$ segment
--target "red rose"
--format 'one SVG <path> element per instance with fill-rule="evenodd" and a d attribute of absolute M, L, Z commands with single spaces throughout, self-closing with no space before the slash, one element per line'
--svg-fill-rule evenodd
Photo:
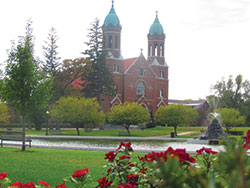
<path fill-rule="evenodd" d="M 202 147 L 200 150 L 196 150 L 196 154 L 197 152 L 196 156 L 201 155 L 205 152 L 205 153 L 209 154 L 213 154 L 214 155 L 219 153 L 211 150 L 213 149 L 209 148 Z"/>
<path fill-rule="evenodd" d="M 39 184 L 41 184 L 45 186 L 46 187 L 50 187 L 50 186 L 47 182 L 39 180 Z"/>
<path fill-rule="evenodd" d="M 35 184 L 33 182 L 29 182 L 25 184 L 21 182 L 16 182 L 12 184 L 8 187 L 12 187 L 25 188 L 36 188 Z"/>
<path fill-rule="evenodd" d="M 119 160 L 130 159 L 132 157 L 130 156 L 120 156 Z"/>
<path fill-rule="evenodd" d="M 55 187 L 56 188 L 67 188 L 67 186 L 65 186 L 65 181 L 63 181 L 63 184 L 60 184 Z"/>
<path fill-rule="evenodd" d="M 88 173 L 89 173 L 89 172 L 88 168 L 84 168 L 86 169 L 75 170 L 74 174 L 71 176 L 74 178 L 78 178 L 79 179 L 84 176 Z"/>
<path fill-rule="evenodd" d="M 105 159 L 106 159 L 111 162 L 114 160 L 117 154 L 116 155 L 114 151 L 110 151 L 109 153 L 105 154 Z"/>
<path fill-rule="evenodd" d="M 29 182 L 25 184 L 24 183 L 23 188 L 36 188 L 35 184 L 33 182 Z"/>
<path fill-rule="evenodd" d="M 0 172 L 0 180 L 6 179 L 5 178 L 9 175 L 5 172 L 2 172 L 1 174 Z"/>
<path fill-rule="evenodd" d="M 190 154 L 186 153 L 186 149 L 176 149 L 175 152 L 175 156 L 177 156 L 180 162 L 188 161 L 192 163 L 195 163 L 196 161 Z"/>
<path fill-rule="evenodd" d="M 120 144 L 118 148 L 115 150 L 117 151 L 121 149 L 123 147 L 126 149 L 124 150 L 133 151 L 132 147 L 131 146 L 131 142 L 126 142 L 128 143 L 122 142 L 120 142 Z"/>
<path fill-rule="evenodd" d="M 134 186 L 128 183 L 129 184 L 121 184 L 117 187 L 115 188 L 136 188 L 136 186 Z"/>
<path fill-rule="evenodd" d="M 22 188 L 24 184 L 25 183 L 19 182 L 14 182 L 16 183 L 12 183 L 12 184 L 8 186 L 11 187 L 15 187 Z"/>
<path fill-rule="evenodd" d="M 243 146 L 244 149 L 250 149 L 250 130 L 248 130 L 247 135 L 245 139 L 245 142 Z"/>
<path fill-rule="evenodd" d="M 102 177 L 104 178 L 100 178 L 100 179 L 96 181 L 100 184 L 96 187 L 104 188 L 106 188 L 110 187 L 113 182 L 111 181 L 107 181 L 109 180 L 105 177 Z"/>

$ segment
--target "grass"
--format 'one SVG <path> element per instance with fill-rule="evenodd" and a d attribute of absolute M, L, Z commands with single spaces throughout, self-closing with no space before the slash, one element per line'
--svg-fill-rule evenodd
<path fill-rule="evenodd" d="M 167 126 L 163 127 L 161 126 L 157 126 L 157 127 L 140 130 L 132 129 L 130 130 L 131 136 L 138 137 L 145 137 L 164 136 L 170 136 L 170 132 L 174 131 L 173 127 L 169 127 Z M 80 135 L 83 136 L 118 136 L 119 132 L 126 132 L 126 130 L 125 129 L 107 130 L 94 130 L 87 132 L 82 129 L 80 131 Z M 177 133 L 191 132 L 191 133 L 184 135 L 179 135 L 178 137 L 192 138 L 201 134 L 200 130 L 203 129 L 207 130 L 207 127 L 195 127 L 179 126 L 177 129 Z M 26 129 L 26 134 L 29 135 L 45 135 L 45 129 L 39 131 L 32 129 L 33 130 Z M 71 136 L 77 135 L 76 130 L 74 129 L 61 129 L 62 135 Z M 231 129 L 231 130 L 236 131 L 243 131 L 245 136 L 250 127 L 236 127 Z M 14 130 L 18 130 L 20 131 L 22 129 L 12 129 Z M 0 130 L 5 130 L 7 129 L 0 128 Z"/>
<path fill-rule="evenodd" d="M 66 150 L 44 149 L 38 149 L 34 148 L 30 149 L 26 148 L 28 152 L 19 152 L 17 148 L 0 148 L 0 172 L 7 172 L 9 177 L 12 182 L 20 181 L 25 183 L 32 181 L 37 185 L 39 180 L 47 181 L 53 187 L 58 184 L 61 184 L 64 178 L 72 175 L 76 169 L 82 169 L 88 167 L 93 179 L 87 187 L 94 187 L 97 185 L 96 180 L 106 175 L 106 171 L 103 167 L 106 162 L 104 158 L 106 152 L 100 151 L 84 151 Z M 70 181 L 65 184 L 69 187 L 74 187 Z"/>

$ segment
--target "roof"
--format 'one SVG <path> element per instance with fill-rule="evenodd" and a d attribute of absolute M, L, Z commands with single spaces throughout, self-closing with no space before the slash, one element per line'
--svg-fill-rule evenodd
<path fill-rule="evenodd" d="M 195 107 L 197 110 L 205 103 L 207 103 L 207 101 L 205 100 L 177 100 L 169 99 L 168 102 L 168 104 L 177 104 L 181 103 L 187 106 Z"/>
<path fill-rule="evenodd" d="M 150 28 L 149 33 L 150 35 L 154 35 L 155 33 L 159 35 L 165 34 L 164 33 L 164 31 L 162 26 L 159 21 L 158 16 L 156 13 L 156 17 L 153 23 Z"/>
<path fill-rule="evenodd" d="M 125 59 L 124 62 L 124 72 L 128 69 L 137 58 L 128 58 L 130 59 Z"/>
<path fill-rule="evenodd" d="M 82 89 L 84 87 L 80 85 L 84 83 L 84 80 L 83 82 L 80 76 L 79 78 L 75 79 L 72 83 L 72 86 L 73 84 L 74 88 L 78 88 Z"/>
<path fill-rule="evenodd" d="M 104 26 L 106 26 L 106 27 L 111 24 L 112 26 L 116 27 L 117 25 L 121 27 L 119 19 L 115 11 L 114 7 L 113 3 L 109 13 L 106 17 L 104 21 Z"/>

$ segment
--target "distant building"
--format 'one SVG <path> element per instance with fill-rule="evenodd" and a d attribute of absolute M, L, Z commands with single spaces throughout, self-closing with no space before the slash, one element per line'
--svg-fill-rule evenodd
<path fill-rule="evenodd" d="M 168 104 L 180 104 L 180 103 L 185 105 L 190 106 L 196 109 L 199 114 L 199 119 L 197 123 L 199 125 L 204 126 L 208 125 L 207 118 L 208 113 L 210 109 L 210 106 L 206 100 L 175 100 L 169 99 L 168 102 Z"/>
<path fill-rule="evenodd" d="M 153 112 L 155 112 L 160 106 L 164 106 L 168 104 L 168 90 L 169 86 L 168 71 L 168 66 L 165 60 L 165 36 L 163 28 L 159 21 L 157 13 L 153 23 L 150 28 L 147 36 L 148 40 L 148 53 L 146 58 L 142 52 L 138 57 L 123 59 L 121 51 L 121 32 L 122 28 L 118 17 L 115 11 L 113 2 L 109 13 L 106 17 L 103 25 L 104 41 L 104 46 L 108 52 L 107 60 L 106 62 L 110 70 L 113 74 L 117 92 L 115 96 L 111 98 L 104 98 L 102 102 L 102 106 L 105 112 L 106 112 L 115 105 L 125 102 L 137 102 Z M 136 29 L 135 27 L 130 29 Z"/>

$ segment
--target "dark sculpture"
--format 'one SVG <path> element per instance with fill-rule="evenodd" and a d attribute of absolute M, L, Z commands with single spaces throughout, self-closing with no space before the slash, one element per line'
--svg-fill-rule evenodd
<path fill-rule="evenodd" d="M 217 119 L 213 119 L 212 123 L 209 125 L 207 130 L 206 130 L 205 134 L 200 137 L 200 139 L 220 139 L 222 135 L 223 136 L 227 136 L 226 135 L 224 131 L 219 123 L 219 121 Z"/>

